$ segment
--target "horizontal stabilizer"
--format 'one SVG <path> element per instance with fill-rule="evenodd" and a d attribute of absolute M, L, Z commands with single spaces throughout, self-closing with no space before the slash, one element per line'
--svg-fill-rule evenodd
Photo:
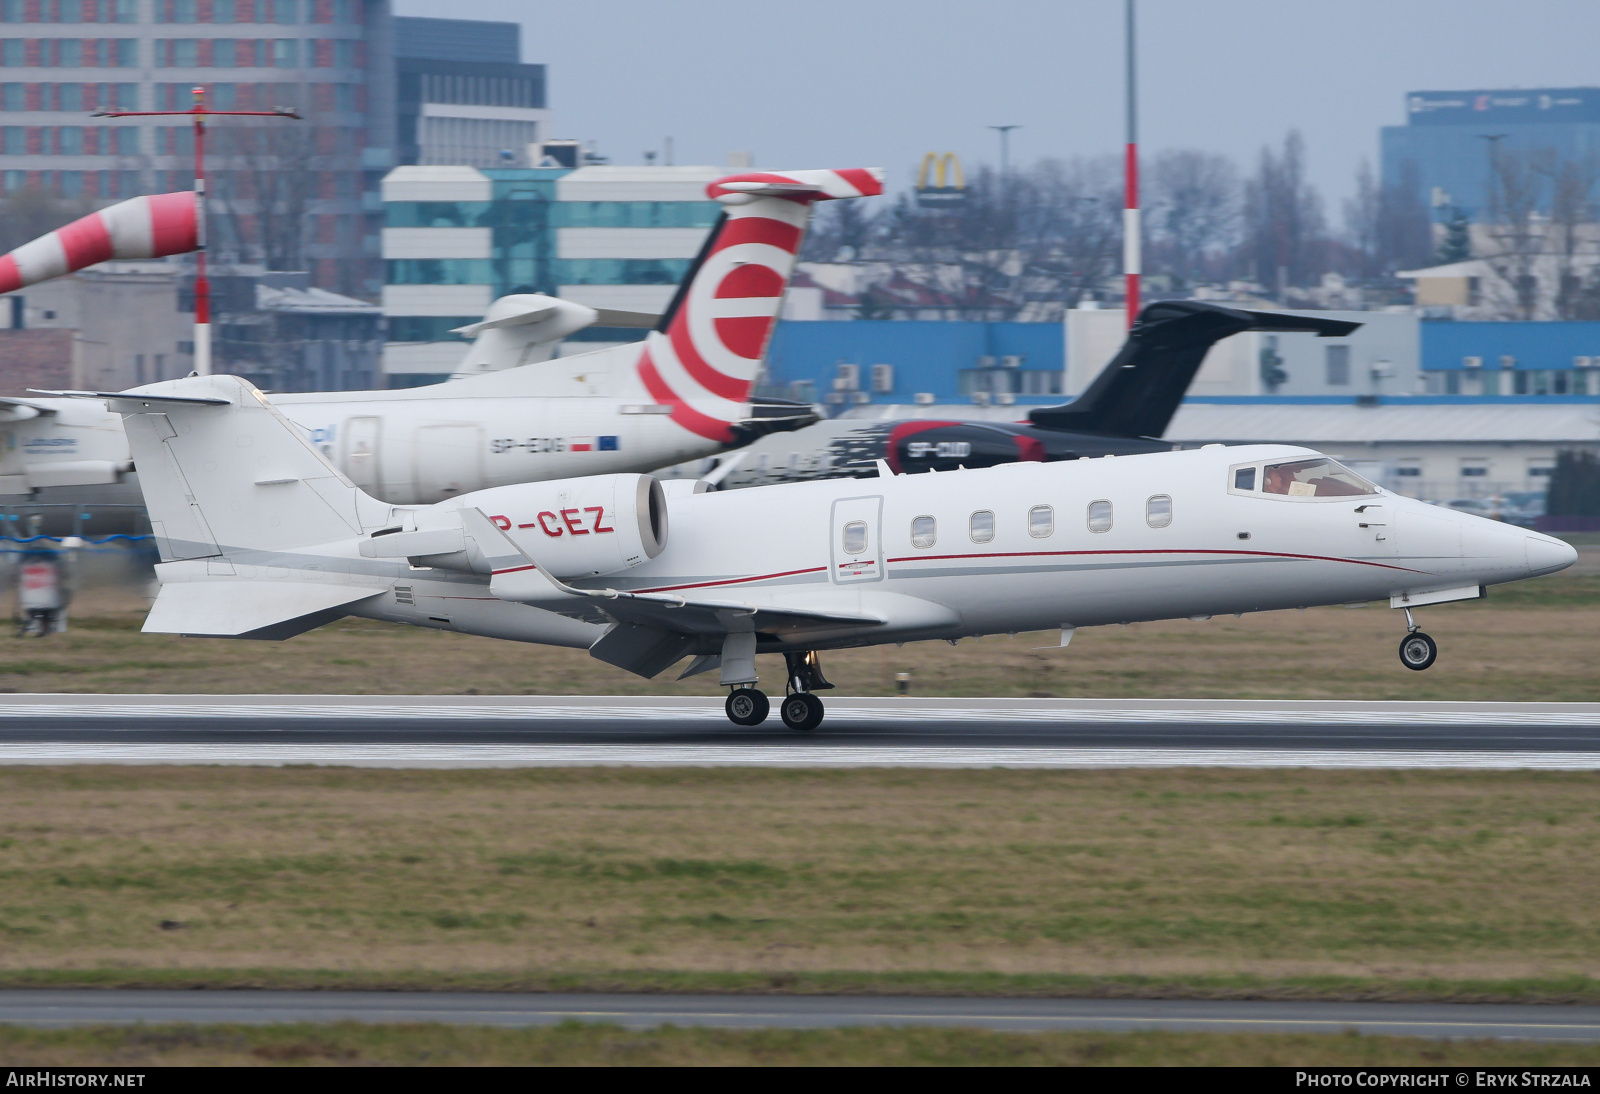
<path fill-rule="evenodd" d="M 382 592 L 369 587 L 274 580 L 213 580 L 164 583 L 142 627 L 145 632 L 207 637 L 282 639 L 329 622 L 337 609 Z"/>
<path fill-rule="evenodd" d="M 111 406 L 111 410 L 126 412 L 135 411 L 140 408 L 153 408 L 165 405 L 178 406 L 232 406 L 232 400 L 222 398 L 145 394 L 137 391 L 107 392 L 80 390 L 68 390 L 52 391 L 37 389 L 29 389 L 32 393 L 54 397 L 88 399 L 101 399 L 118 404 Z"/>

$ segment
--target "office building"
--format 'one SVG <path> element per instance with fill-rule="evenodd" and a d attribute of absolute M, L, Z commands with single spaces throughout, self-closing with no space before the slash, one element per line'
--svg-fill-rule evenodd
<path fill-rule="evenodd" d="M 1406 124 L 1381 129 L 1381 173 L 1384 186 L 1412 185 L 1416 196 L 1444 208 L 1458 207 L 1474 220 L 1484 220 L 1490 212 L 1490 183 L 1495 155 L 1552 154 L 1560 160 L 1584 161 L 1600 154 L 1600 88 L 1547 88 L 1522 90 L 1417 91 L 1406 95 Z M 1549 187 L 1545 187 L 1538 203 L 1541 210 L 1549 211 Z"/>
<path fill-rule="evenodd" d="M 513 23 L 427 18 L 397 17 L 393 20 L 397 79 L 397 163 L 421 165 L 463 165 L 483 168 L 529 166 L 527 149 L 549 138 L 545 65 L 520 63 L 520 25 Z"/>
<path fill-rule="evenodd" d="M 394 161 L 394 49 L 388 0 L 0 0 L 0 184 L 7 193 L 33 188 L 71 201 L 96 202 L 192 186 L 192 127 L 179 118 L 104 119 L 91 116 L 97 110 L 186 110 L 194 87 L 205 86 L 211 106 L 223 110 L 297 109 L 305 121 L 218 119 L 212 126 L 210 237 L 216 260 L 309 271 L 315 285 L 350 294 L 376 296 L 380 287 L 378 183 Z"/>
<path fill-rule="evenodd" d="M 657 313 L 665 309 L 721 210 L 705 193 L 707 184 L 728 173 L 726 168 L 597 166 L 505 169 L 420 165 L 396 167 L 383 181 L 385 282 L 382 302 L 389 329 L 383 364 L 392 387 L 432 382 L 449 375 L 460 362 L 466 345 L 449 331 L 480 320 L 493 299 L 507 294 L 542 292 L 593 307 Z M 560 351 L 568 353 L 641 338 L 643 331 L 593 328 L 576 334 Z"/>

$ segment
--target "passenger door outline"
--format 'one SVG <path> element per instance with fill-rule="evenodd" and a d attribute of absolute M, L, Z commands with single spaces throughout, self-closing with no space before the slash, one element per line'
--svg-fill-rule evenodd
<path fill-rule="evenodd" d="M 833 502 L 830 524 L 829 579 L 836 584 L 853 584 L 883 580 L 886 571 L 882 530 L 882 495 L 840 499 Z M 859 554 L 846 554 L 844 550 L 845 526 L 856 522 L 866 523 L 867 529 L 866 544 Z"/>

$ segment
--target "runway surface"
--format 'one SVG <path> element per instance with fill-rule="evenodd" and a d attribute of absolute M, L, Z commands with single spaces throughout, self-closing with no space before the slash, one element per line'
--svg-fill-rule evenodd
<path fill-rule="evenodd" d="M 1518 704 L 1279 701 L 827 698 L 827 721 L 811 733 L 790 732 L 774 714 L 763 726 L 745 729 L 728 723 L 717 698 L 621 697 L 105 696 L 9 695 L 0 700 L 0 763 L 167 763 L 454 767 L 615 764 L 988 767 L 1211 766 L 1424 767 L 1600 769 L 1600 704 L 1540 703 Z"/>
<path fill-rule="evenodd" d="M 0 1024 L 46 1027 L 142 1023 L 420 1022 L 511 1027 L 540 1026 L 570 1020 L 649 1028 L 665 1024 L 735 1028 L 815 1028 L 849 1026 L 943 1026 L 1022 1031 L 1125 1031 L 1154 1029 L 1223 1032 L 1344 1032 L 1439 1038 L 1506 1038 L 1600 1042 L 1600 1007 L 1430 1004 L 814 996 L 344 992 L 33 990 L 0 992 Z"/>

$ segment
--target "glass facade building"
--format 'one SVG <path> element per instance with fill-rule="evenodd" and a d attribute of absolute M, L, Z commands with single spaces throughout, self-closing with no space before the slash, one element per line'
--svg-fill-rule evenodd
<path fill-rule="evenodd" d="M 1550 88 L 1529 90 L 1417 91 L 1406 95 L 1406 125 L 1384 127 L 1380 134 L 1382 183 L 1388 187 L 1410 187 L 1422 200 L 1459 207 L 1475 220 L 1483 219 L 1489 207 L 1489 187 L 1495 155 L 1518 153 L 1552 153 L 1560 160 L 1583 162 L 1600 155 L 1600 88 Z M 1548 212 L 1548 186 L 1540 202 Z"/>
<path fill-rule="evenodd" d="M 213 125 L 210 241 L 217 260 L 308 271 L 318 287 L 372 297 L 381 289 L 379 182 L 394 160 L 394 75 L 392 21 L 387 0 L 0 0 L 0 184 L 8 193 L 28 189 L 96 203 L 192 187 L 192 130 L 178 118 L 92 119 L 91 111 L 188 109 L 193 86 L 205 86 L 216 109 L 258 110 L 291 105 L 306 118 L 300 122 L 217 120 Z"/>
<path fill-rule="evenodd" d="M 384 182 L 385 313 L 390 327 L 384 365 L 393 383 L 427 382 L 453 372 L 465 347 L 449 330 L 480 320 L 493 299 L 510 294 L 545 293 L 594 307 L 647 312 L 664 310 L 721 211 L 705 194 L 705 185 L 728 172 L 716 167 L 612 167 L 489 169 L 417 166 L 396 168 Z M 638 339 L 642 332 L 592 328 L 573 337 L 574 349 Z"/>

